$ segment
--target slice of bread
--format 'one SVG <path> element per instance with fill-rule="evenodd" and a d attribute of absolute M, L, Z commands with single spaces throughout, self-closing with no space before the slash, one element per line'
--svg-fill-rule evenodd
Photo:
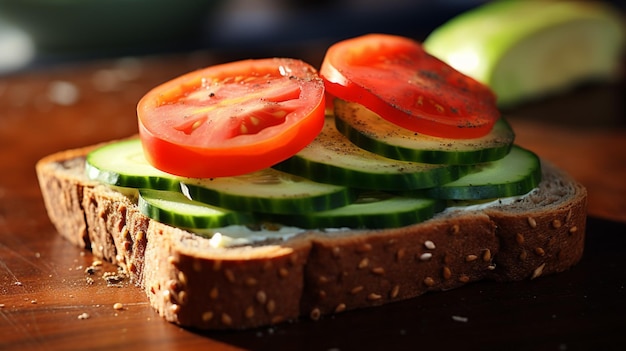
<path fill-rule="evenodd" d="M 585 188 L 567 175 L 548 163 L 543 163 L 543 180 L 538 189 L 511 204 L 502 204 L 474 210 L 448 210 L 423 223 L 395 229 L 366 231 L 310 232 L 284 241 L 231 248 L 213 248 L 206 238 L 151 220 L 142 214 L 133 200 L 108 187 L 87 179 L 84 173 L 85 156 L 92 147 L 56 153 L 40 160 L 36 168 L 45 204 L 51 220 L 61 235 L 76 245 L 92 251 L 95 256 L 113 262 L 124 269 L 134 284 L 144 289 L 153 307 L 168 321 L 188 327 L 204 329 L 232 329 L 257 327 L 305 317 L 317 319 L 330 314 L 412 298 L 427 292 L 447 290 L 484 279 L 503 281 L 529 279 L 566 270 L 578 262 L 583 254 L 586 219 L 587 193 Z"/>

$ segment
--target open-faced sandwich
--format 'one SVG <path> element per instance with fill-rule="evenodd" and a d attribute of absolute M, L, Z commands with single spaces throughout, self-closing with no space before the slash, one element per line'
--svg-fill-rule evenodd
<path fill-rule="evenodd" d="M 579 261 L 583 253 L 587 191 L 574 180 L 530 151 L 515 144 L 513 130 L 496 108 L 496 97 L 488 87 L 462 74 L 425 52 L 420 43 L 404 37 L 373 34 L 338 42 L 329 48 L 319 71 L 303 61 L 283 58 L 248 60 L 217 65 L 183 75 L 148 92 L 138 104 L 138 134 L 127 139 L 53 154 L 37 163 L 38 177 L 51 221 L 65 238 L 122 267 L 137 286 L 144 289 L 153 307 L 169 322 L 200 329 L 249 328 L 295 320 L 304 316 L 315 320 L 336 313 L 408 299 L 425 293 L 446 290 L 484 279 L 507 281 L 530 279 L 566 270 Z"/>

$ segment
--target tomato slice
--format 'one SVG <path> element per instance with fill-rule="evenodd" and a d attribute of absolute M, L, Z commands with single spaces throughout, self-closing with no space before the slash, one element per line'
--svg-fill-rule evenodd
<path fill-rule="evenodd" d="M 171 174 L 188 177 L 205 178 L 240 175 L 269 167 L 295 154 L 312 141 L 320 132 L 324 123 L 325 95 L 324 85 L 316 70 L 308 64 L 294 59 L 273 58 L 239 61 L 213 66 L 186 74 L 154 88 L 139 101 L 137 109 L 140 135 L 147 160 L 155 167 Z"/>
<path fill-rule="evenodd" d="M 496 97 L 488 87 L 469 77 L 464 75 L 442 61 L 428 54 L 419 42 L 404 37 L 382 34 L 369 34 L 336 43 L 328 49 L 320 69 L 320 74 L 324 81 L 327 93 L 342 99 L 359 103 L 389 121 L 409 130 L 428 135 L 449 138 L 476 138 L 487 134 L 500 116 L 496 103 Z"/>

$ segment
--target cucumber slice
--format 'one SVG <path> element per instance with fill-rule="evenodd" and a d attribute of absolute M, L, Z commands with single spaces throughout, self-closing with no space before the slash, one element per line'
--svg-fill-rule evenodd
<path fill-rule="evenodd" d="M 463 73 L 489 85 L 497 95 L 499 106 L 512 106 L 528 100 L 563 91 L 583 81 L 613 79 L 621 66 L 626 35 L 620 10 L 602 1 L 492 1 L 454 17 L 432 32 L 423 42 L 425 49 Z"/>
<path fill-rule="evenodd" d="M 86 175 L 91 179 L 115 186 L 135 188 L 148 188 L 162 190 L 179 190 L 181 178 L 161 171 L 155 168 L 145 159 L 140 139 L 136 138 L 111 143 L 94 150 L 87 155 L 86 162 Z"/>
<path fill-rule="evenodd" d="M 442 204 L 434 199 L 401 197 L 379 192 L 368 192 L 361 195 L 357 201 L 353 204 L 332 210 L 288 216 L 273 216 L 272 220 L 285 224 L 310 229 L 340 228 L 369 229 L 379 229 L 400 227 L 422 222 L 431 218 L 434 214 L 442 209 Z"/>
<path fill-rule="evenodd" d="M 344 186 L 321 183 L 271 168 L 239 176 L 218 178 L 190 179 L 180 183 L 183 191 L 189 198 L 216 206 L 242 211 L 289 214 L 326 210 L 347 205 L 353 202 L 357 195 L 355 190 Z"/>
<path fill-rule="evenodd" d="M 196 201 L 190 200 L 181 193 L 174 191 L 166 191 L 150 189 L 139 189 L 138 205 L 142 213 L 151 218 L 160 222 L 181 228 L 190 229 L 203 229 L 223 227 L 231 225 L 246 225 L 254 222 L 254 218 L 251 214 L 229 210 L 212 206 Z"/>
<path fill-rule="evenodd" d="M 541 180 L 541 167 L 539 158 L 532 152 L 515 145 L 507 156 L 500 160 L 480 165 L 480 171 L 466 175 L 457 180 L 438 187 L 424 190 L 420 195 L 438 199 L 461 200 L 473 200 L 499 198 L 526 194 L 538 185 Z"/>
<path fill-rule="evenodd" d="M 336 130 L 332 117 L 327 117 L 322 131 L 314 141 L 294 156 L 274 166 L 275 168 L 321 182 L 349 186 L 354 188 L 384 190 L 399 190 L 428 188 L 443 184 L 459 178 L 467 172 L 469 168 L 447 165 L 439 165 L 393 160 L 365 150 L 353 144 Z"/>
<path fill-rule="evenodd" d="M 472 139 L 449 139 L 433 137 L 416 133 L 399 127 L 385 120 L 372 111 L 357 103 L 349 102 L 339 99 L 335 99 L 335 121 L 337 129 L 351 141 L 362 148 L 386 157 L 399 160 L 439 164 L 473 164 L 494 161 L 507 155 L 514 141 L 515 135 L 509 124 L 502 118 L 495 124 L 491 132 L 483 137 Z"/>

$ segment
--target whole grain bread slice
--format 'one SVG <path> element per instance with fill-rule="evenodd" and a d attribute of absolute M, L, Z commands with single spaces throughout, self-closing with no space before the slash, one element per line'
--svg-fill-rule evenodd
<path fill-rule="evenodd" d="M 213 248 L 206 238 L 149 219 L 140 212 L 133 199 L 87 178 L 84 173 L 85 156 L 94 146 L 52 154 L 39 161 L 36 168 L 45 205 L 51 221 L 60 234 L 76 245 L 92 251 L 95 256 L 110 261 L 124 269 L 134 284 L 144 289 L 151 304 L 166 320 L 183 326 L 202 329 L 232 329 L 257 327 L 305 317 L 315 319 L 325 315 L 412 298 L 430 291 L 442 291 L 485 279 L 508 281 L 529 279 L 566 270 L 578 262 L 583 255 L 586 218 L 587 194 L 585 188 L 553 165 L 543 162 L 543 179 L 538 189 L 517 201 L 475 210 L 447 210 L 422 223 L 396 229 L 306 233 L 284 241 L 231 248 Z"/>

